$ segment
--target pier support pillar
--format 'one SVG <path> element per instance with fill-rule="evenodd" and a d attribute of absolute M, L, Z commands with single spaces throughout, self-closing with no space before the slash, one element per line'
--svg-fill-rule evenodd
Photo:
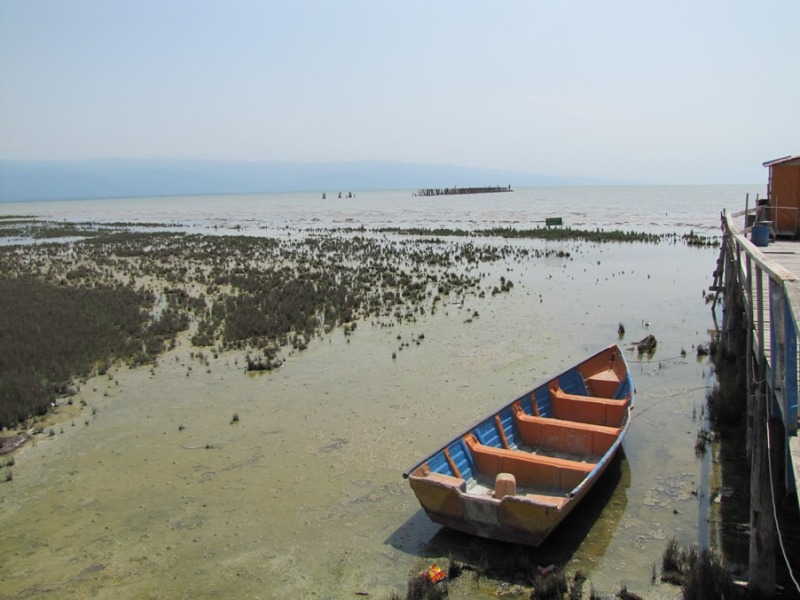
<path fill-rule="evenodd" d="M 762 358 L 758 370 L 759 376 L 755 391 L 755 405 L 752 435 L 751 481 L 749 567 L 749 578 L 748 591 L 755 598 L 774 598 L 776 591 L 775 546 L 776 536 L 770 485 L 771 486 L 769 467 L 767 431 L 769 417 L 767 403 L 768 388 L 765 379 L 765 369 Z"/>
<path fill-rule="evenodd" d="M 735 266 L 728 251 L 724 253 L 723 266 L 724 305 L 722 324 L 722 335 L 720 341 L 720 349 L 724 358 L 728 359 L 736 354 L 735 349 L 736 337 L 734 334 L 734 329 L 737 324 L 741 324 L 740 314 L 741 306 L 739 302 L 739 286 Z"/>

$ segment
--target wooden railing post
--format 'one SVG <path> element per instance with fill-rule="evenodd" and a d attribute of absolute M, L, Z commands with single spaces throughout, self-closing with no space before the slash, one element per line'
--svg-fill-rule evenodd
<path fill-rule="evenodd" d="M 747 400 L 747 416 L 746 453 L 748 460 L 752 460 L 754 415 L 756 398 L 754 380 L 756 369 L 754 363 L 754 313 L 752 289 L 752 273 L 750 257 L 748 253 L 745 259 L 746 269 L 745 286 L 746 320 L 745 324 L 747 341 L 746 348 L 746 378 Z"/>
<path fill-rule="evenodd" d="M 756 408 L 754 412 L 751 471 L 749 574 L 748 592 L 755 598 L 774 598 L 776 590 L 775 569 L 776 550 L 775 525 L 770 488 L 771 482 L 770 476 L 767 437 L 769 392 L 766 380 L 766 368 L 763 361 L 758 361 L 758 379 L 755 392 Z"/>

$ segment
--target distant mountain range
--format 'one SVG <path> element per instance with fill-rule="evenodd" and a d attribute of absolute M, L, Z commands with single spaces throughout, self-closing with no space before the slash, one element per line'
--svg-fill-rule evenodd
<path fill-rule="evenodd" d="M 0 160 L 0 201 L 8 202 L 42 200 L 113 198 L 152 196 L 313 191 L 333 193 L 342 191 L 482 186 L 532 186 L 609 184 L 615 182 L 569 177 L 548 176 L 512 171 L 453 166 L 381 161 L 327 162 L 310 163 L 159 159 L 90 159 L 74 161 L 28 161 Z"/>

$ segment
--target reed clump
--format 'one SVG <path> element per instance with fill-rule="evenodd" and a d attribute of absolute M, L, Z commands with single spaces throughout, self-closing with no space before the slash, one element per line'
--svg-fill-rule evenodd
<path fill-rule="evenodd" d="M 121 286 L 74 287 L 43 282 L 28 276 L 16 278 L 0 277 L 0 331 L 2 335 L 0 346 L 0 426 L 11 427 L 31 417 L 45 414 L 58 395 L 66 393 L 73 378 L 90 375 L 95 365 L 110 358 L 128 359 L 136 363 L 143 362 L 160 350 L 164 337 L 172 326 L 149 321 L 147 310 L 152 304 L 152 297 L 143 291 Z"/>
<path fill-rule="evenodd" d="M 738 591 L 733 582 L 732 576 L 724 567 L 719 557 L 707 548 L 700 550 L 693 547 L 679 547 L 674 538 L 669 540 L 667 546 L 662 555 L 662 573 L 661 580 L 671 584 L 681 586 L 684 600 L 700 600 L 710 598 L 733 598 Z"/>
<path fill-rule="evenodd" d="M 408 582 L 405 600 L 440 600 L 447 597 L 449 593 L 447 583 L 444 582 L 434 583 L 426 577 L 422 577 L 418 575 L 410 575 Z"/>
<path fill-rule="evenodd" d="M 559 569 L 555 569 L 547 574 L 539 574 L 534 579 L 534 589 L 530 596 L 530 600 L 561 600 L 568 591 L 569 587 L 567 577 L 563 570 Z"/>

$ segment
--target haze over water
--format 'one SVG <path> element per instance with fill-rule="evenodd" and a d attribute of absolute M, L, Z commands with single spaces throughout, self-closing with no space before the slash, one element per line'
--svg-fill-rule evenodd
<path fill-rule="evenodd" d="M 381 599 L 405 590 L 408 575 L 451 556 L 467 561 L 481 554 L 585 570 L 597 591 L 612 596 L 622 583 L 645 598 L 679 597 L 677 591 L 651 584 L 652 573 L 670 536 L 682 543 L 714 543 L 716 524 L 707 522 L 700 473 L 710 465 L 695 457 L 694 445 L 706 392 L 714 378 L 708 361 L 696 358 L 693 346 L 707 342 L 714 321 L 700 294 L 710 285 L 718 250 L 673 244 L 599 244 L 529 240 L 483 241 L 473 243 L 506 243 L 529 249 L 560 249 L 570 256 L 507 260 L 479 265 L 489 288 L 504 277 L 515 283 L 511 293 L 451 299 L 438 313 L 389 327 L 367 321 L 346 338 L 339 329 L 316 339 L 277 371 L 257 376 L 243 375 L 243 352 L 224 353 L 205 364 L 193 358 L 187 340 L 162 358 L 155 370 L 120 368 L 83 384 L 80 395 L 93 409 L 17 454 L 13 482 L 0 485 L 0 597 L 18 598 L 45 593 L 64 598 L 198 598 L 349 598 L 362 591 Z M 620 321 L 628 330 L 622 342 L 636 382 L 636 407 L 623 458 L 542 548 L 529 550 L 445 531 L 427 521 L 401 472 L 478 419 L 591 352 L 616 341 Z M 764 193 L 756 186 L 672 186 L 668 187 L 528 188 L 505 194 L 416 198 L 409 191 L 356 192 L 356 199 L 337 198 L 339 190 L 307 194 L 2 204 L 0 214 L 34 214 L 59 220 L 188 224 L 190 230 L 266 235 L 314 227 L 536 227 L 547 217 L 560 216 L 568 227 L 715 234 L 721 209 L 742 210 L 745 193 Z M 467 573 L 451 584 L 451 598 L 494 598 L 499 582 L 475 580 Z M 649 333 L 657 336 L 658 348 L 652 359 L 639 356 L 629 346 Z"/>

